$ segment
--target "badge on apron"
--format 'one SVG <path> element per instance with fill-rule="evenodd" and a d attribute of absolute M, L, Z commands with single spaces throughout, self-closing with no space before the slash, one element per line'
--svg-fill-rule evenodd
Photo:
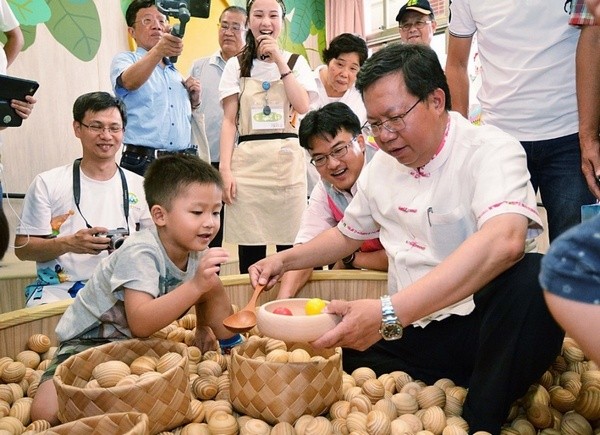
<path fill-rule="evenodd" d="M 284 110 L 283 105 L 254 105 L 251 109 L 252 130 L 261 130 L 284 129 Z"/>

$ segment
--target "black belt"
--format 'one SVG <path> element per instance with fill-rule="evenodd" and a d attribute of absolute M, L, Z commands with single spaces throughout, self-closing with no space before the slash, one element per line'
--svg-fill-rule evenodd
<path fill-rule="evenodd" d="M 298 135 L 294 133 L 273 133 L 271 134 L 261 134 L 241 135 L 238 139 L 238 143 L 245 142 L 243 141 L 264 140 L 284 139 L 289 138 L 298 138 Z"/>
<path fill-rule="evenodd" d="M 197 155 L 197 151 L 198 149 L 196 145 L 193 145 L 188 148 L 180 150 L 172 150 L 158 149 L 145 146 L 128 144 L 124 144 L 123 152 L 129 153 L 151 158 L 155 158 L 167 155 L 178 154 L 186 154 Z"/>

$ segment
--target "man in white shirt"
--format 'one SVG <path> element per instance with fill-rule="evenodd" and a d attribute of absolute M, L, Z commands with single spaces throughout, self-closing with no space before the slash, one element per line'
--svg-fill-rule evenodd
<path fill-rule="evenodd" d="M 330 263 L 355 251 L 366 240 L 378 236 L 388 256 L 388 294 L 379 300 L 331 301 L 324 311 L 342 316 L 340 323 L 311 344 L 317 347 L 343 347 L 344 369 L 349 372 L 360 366 L 370 367 L 378 374 L 401 370 L 429 384 L 446 377 L 469 389 L 462 411 L 471 433 L 482 430 L 498 434 L 511 406 L 543 374 L 560 351 L 563 334 L 548 312 L 538 281 L 541 254 L 524 254 L 528 232 L 538 233 L 542 227 L 527 169 L 525 153 L 517 140 L 493 126 L 474 126 L 458 113 L 448 111 L 451 106 L 447 82 L 434 50 L 422 44 L 389 44 L 366 61 L 357 77 L 357 87 L 364 98 L 368 122 L 365 132 L 374 137 L 380 149 L 358 178 L 357 191 L 338 225 L 309 241 L 255 263 L 249 270 L 252 283 L 274 285 L 283 272 Z"/>
<path fill-rule="evenodd" d="M 92 92 L 78 97 L 73 106 L 73 131 L 82 143 L 82 157 L 67 165 L 52 169 L 36 176 L 26 194 L 21 218 L 16 230 L 15 253 L 19 259 L 37 261 L 37 281 L 25 288 L 27 307 L 75 297 L 100 261 L 108 256 L 111 251 L 118 248 L 124 237 L 132 232 L 153 225 L 145 198 L 142 177 L 118 166 L 115 161 L 115 156 L 120 149 L 127 118 L 123 103 L 107 92 Z"/>
<path fill-rule="evenodd" d="M 469 81 L 467 68 L 472 39 L 476 35 L 482 70 L 481 85 L 478 95 L 481 106 L 481 122 L 496 126 L 519 140 L 527 154 L 528 168 L 534 190 L 539 192 L 548 217 L 548 233 L 550 241 L 569 228 L 580 222 L 580 206 L 596 202 L 588 186 L 593 180 L 591 175 L 586 183 L 581 167 L 589 167 L 588 159 L 583 160 L 580 148 L 575 72 L 575 54 L 580 32 L 578 28 L 568 25 L 569 16 L 562 0 L 516 2 L 512 0 L 452 0 L 450 7 L 448 54 L 445 70 L 452 96 L 453 109 L 466 116 L 469 99 Z"/>

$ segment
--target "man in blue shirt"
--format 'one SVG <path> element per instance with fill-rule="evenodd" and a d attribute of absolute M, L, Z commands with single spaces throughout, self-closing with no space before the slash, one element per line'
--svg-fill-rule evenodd
<path fill-rule="evenodd" d="M 169 33 L 168 19 L 156 8 L 154 0 L 133 0 L 126 12 L 126 19 L 129 33 L 137 45 L 136 51 L 119 53 L 112 61 L 111 70 L 111 81 L 116 95 L 123 100 L 127 108 L 128 118 L 128 126 L 124 136 L 124 145 L 121 166 L 142 175 L 151 161 L 165 153 L 184 153 L 197 154 L 197 147 L 190 144 L 192 111 L 200 106 L 200 82 L 191 76 L 185 81 L 168 58 L 172 56 L 179 56 L 183 49 L 182 39 Z"/>

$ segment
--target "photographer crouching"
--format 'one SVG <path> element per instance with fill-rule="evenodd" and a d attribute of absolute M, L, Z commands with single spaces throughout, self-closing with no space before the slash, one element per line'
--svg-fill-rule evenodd
<path fill-rule="evenodd" d="M 82 157 L 67 165 L 55 168 L 37 175 L 28 189 L 25 197 L 21 219 L 16 230 L 15 252 L 18 259 L 36 261 L 37 279 L 25 289 L 27 307 L 73 298 L 89 278 L 100 261 L 121 245 L 126 236 L 132 232 L 153 225 L 144 194 L 142 177 L 117 165 L 115 156 L 121 147 L 127 119 L 125 108 L 120 100 L 105 92 L 93 92 L 78 96 L 73 107 L 73 129 L 82 146 Z"/>

